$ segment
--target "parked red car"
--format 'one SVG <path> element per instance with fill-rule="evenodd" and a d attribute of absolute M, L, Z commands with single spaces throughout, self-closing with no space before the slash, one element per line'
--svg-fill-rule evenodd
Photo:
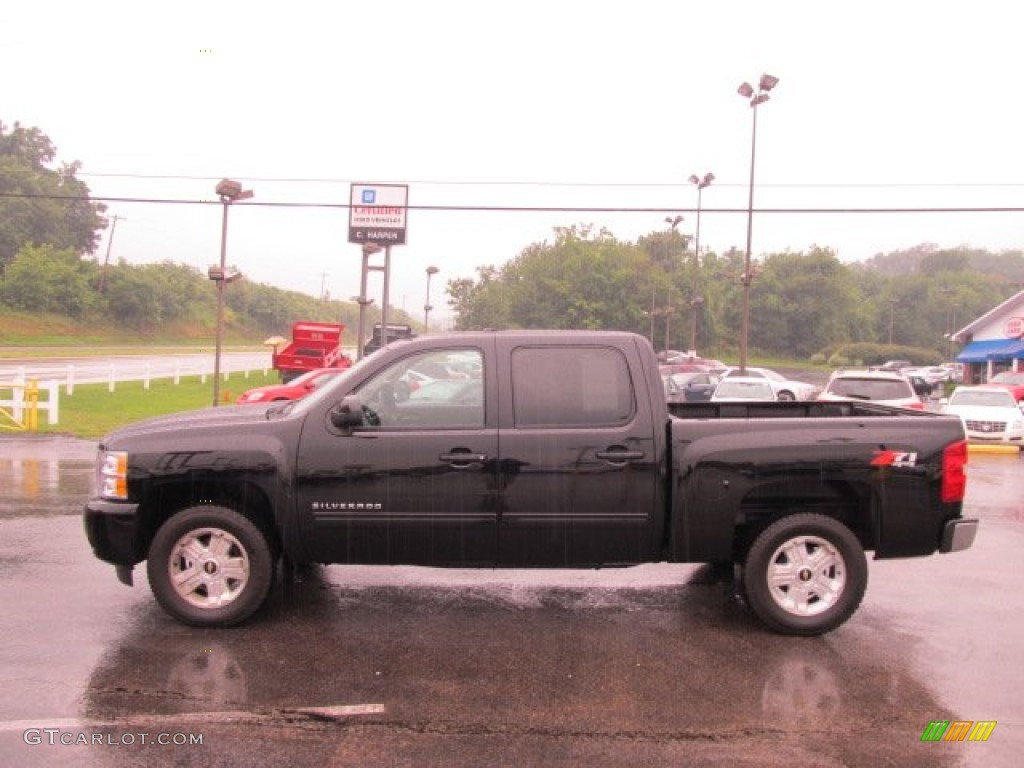
<path fill-rule="evenodd" d="M 989 385 L 998 386 L 1009 390 L 1012 394 L 1015 400 L 1019 402 L 1024 401 L 1024 372 L 1018 371 L 1004 371 L 995 375 L 987 382 Z"/>
<path fill-rule="evenodd" d="M 307 372 L 285 384 L 271 385 L 250 389 L 242 394 L 237 402 L 241 404 L 248 404 L 261 402 L 294 400 L 301 399 L 329 381 L 334 377 L 344 372 L 343 368 L 319 368 Z"/>

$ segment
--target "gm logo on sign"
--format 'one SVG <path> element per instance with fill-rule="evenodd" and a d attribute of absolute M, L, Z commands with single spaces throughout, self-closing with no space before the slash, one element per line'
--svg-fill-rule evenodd
<path fill-rule="evenodd" d="M 365 189 L 362 191 L 361 202 L 366 205 L 374 205 L 376 201 L 376 190 L 372 189 Z"/>

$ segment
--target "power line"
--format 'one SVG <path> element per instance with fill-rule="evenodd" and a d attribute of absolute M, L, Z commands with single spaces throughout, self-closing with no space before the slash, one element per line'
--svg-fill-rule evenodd
<path fill-rule="evenodd" d="M 687 181 L 671 182 L 632 182 L 516 180 L 470 180 L 413 179 L 409 180 L 377 181 L 381 184 L 412 184 L 428 186 L 533 187 L 568 188 L 682 188 L 687 186 Z M 911 188 L 933 189 L 952 188 L 1024 188 L 1024 182 L 774 182 L 758 183 L 758 188 L 849 189 L 888 189 Z M 221 177 L 168 174 L 149 174 L 79 171 L 76 177 L 195 181 L 217 181 Z M 273 183 L 351 184 L 360 182 L 349 179 L 308 177 L 272 177 L 235 174 L 232 178 L 239 178 L 254 182 Z M 747 187 L 746 181 L 732 182 L 716 181 L 716 187 Z"/>
<path fill-rule="evenodd" d="M 525 206 L 503 205 L 435 205 L 409 204 L 407 210 L 463 212 L 580 213 L 662 214 L 683 212 L 695 213 L 696 209 L 683 206 L 656 207 L 602 206 Z M 757 214 L 841 214 L 976 213 L 1024 213 L 1023 206 L 946 206 L 852 207 L 811 207 L 753 208 Z M 96 196 L 68 196 L 44 194 L 0 192 L 0 198 L 59 200 L 79 202 L 191 205 L 220 205 L 219 201 L 194 199 Z M 347 203 L 300 202 L 250 200 L 240 204 L 236 207 L 310 208 L 348 209 L 352 206 Z M 747 214 L 748 208 L 721 208 L 702 206 L 702 213 Z"/>

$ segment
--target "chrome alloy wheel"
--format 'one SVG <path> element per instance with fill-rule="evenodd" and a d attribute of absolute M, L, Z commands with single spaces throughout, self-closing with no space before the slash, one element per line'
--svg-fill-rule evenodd
<path fill-rule="evenodd" d="M 177 540 L 168 559 L 168 573 L 172 587 L 177 595 L 187 603 L 200 608 L 216 608 L 230 604 L 244 591 L 250 577 L 250 565 L 249 554 L 236 537 L 223 529 L 207 527 L 193 529 Z"/>
<path fill-rule="evenodd" d="M 846 586 L 847 572 L 845 560 L 839 550 L 828 540 L 815 536 L 805 535 L 786 540 L 775 550 L 770 558 L 766 576 L 771 598 L 781 609 L 794 616 L 814 616 L 829 610 L 840 598 Z"/>

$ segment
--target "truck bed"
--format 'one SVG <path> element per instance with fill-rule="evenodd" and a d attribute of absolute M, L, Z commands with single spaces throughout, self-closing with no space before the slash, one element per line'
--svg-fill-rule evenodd
<path fill-rule="evenodd" d="M 701 419 L 805 418 L 912 416 L 934 417 L 940 414 L 855 401 L 781 401 L 777 402 L 704 402 L 668 403 L 669 413 L 674 417 L 682 419 Z"/>

